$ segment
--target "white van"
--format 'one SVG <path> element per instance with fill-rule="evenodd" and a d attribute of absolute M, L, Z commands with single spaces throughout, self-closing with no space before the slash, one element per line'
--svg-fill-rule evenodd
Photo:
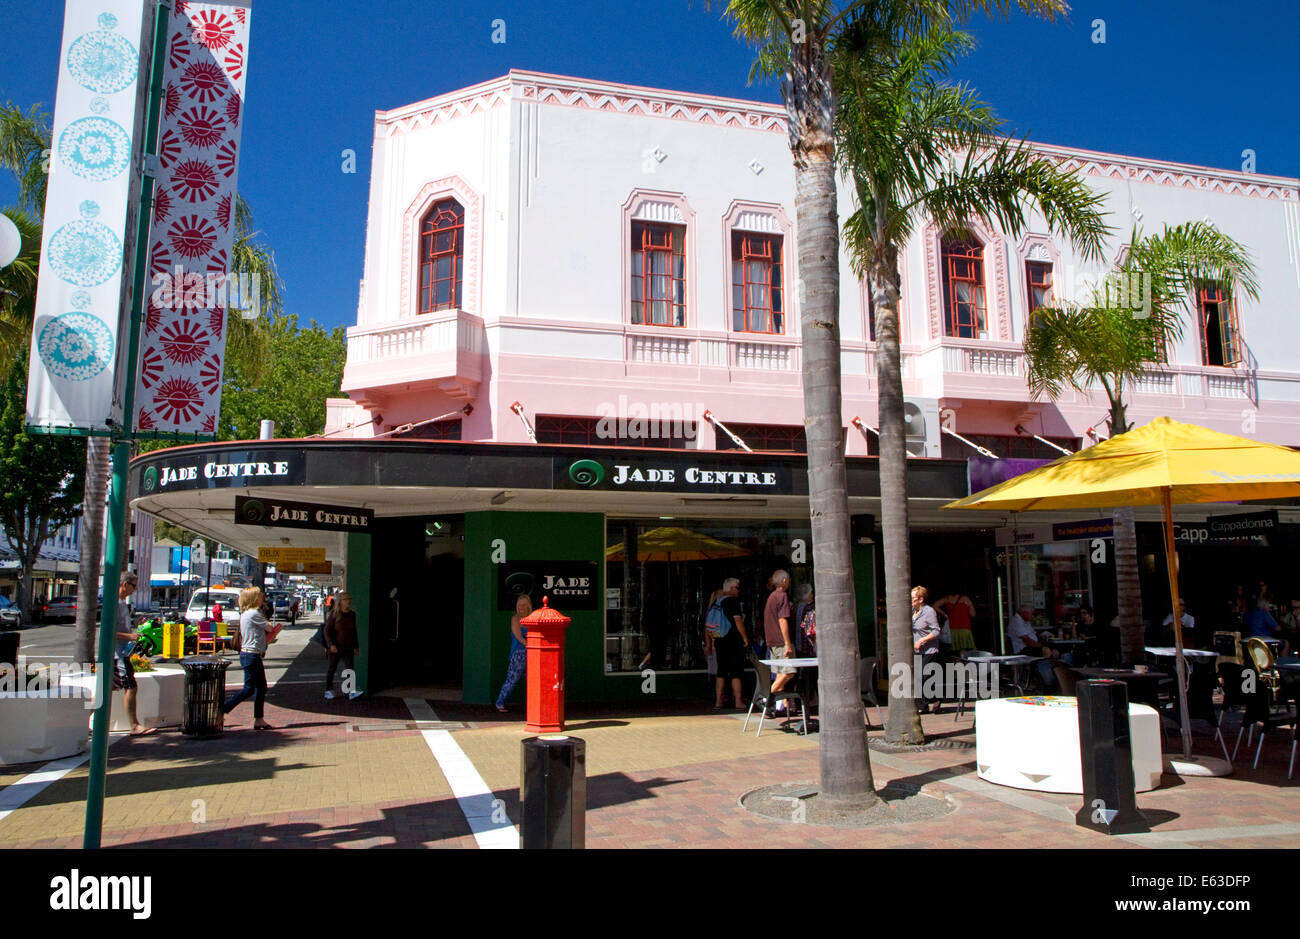
<path fill-rule="evenodd" d="M 198 589 L 193 594 L 184 616 L 186 622 L 196 624 L 206 617 L 210 617 L 212 605 L 219 602 L 223 608 L 223 620 L 227 623 L 237 626 L 240 618 L 239 607 L 239 598 L 240 590 L 236 588 L 214 588 L 210 591 L 206 589 Z"/>

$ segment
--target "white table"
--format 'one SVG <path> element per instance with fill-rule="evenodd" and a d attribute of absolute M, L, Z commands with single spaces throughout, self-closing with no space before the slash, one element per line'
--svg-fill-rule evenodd
<path fill-rule="evenodd" d="M 760 663 L 774 668 L 779 667 L 795 668 L 814 667 L 818 666 L 818 659 L 815 657 L 806 657 L 804 658 L 770 659 L 759 659 Z"/>
<path fill-rule="evenodd" d="M 1185 657 L 1196 659 L 1208 659 L 1217 658 L 1218 652 L 1184 648 L 1183 653 Z M 1161 657 L 1176 657 L 1177 651 L 1175 647 L 1144 647 L 1146 652 L 1154 656 Z"/>
<path fill-rule="evenodd" d="M 1050 792 L 1083 793 L 1077 699 L 1072 697 L 1046 696 L 1024 697 L 982 700 L 976 703 L 976 758 L 978 775 L 987 781 L 1015 788 Z M 1141 793 L 1159 787 L 1163 765 L 1158 712 L 1146 705 L 1129 703 L 1129 716 L 1135 789 Z"/>

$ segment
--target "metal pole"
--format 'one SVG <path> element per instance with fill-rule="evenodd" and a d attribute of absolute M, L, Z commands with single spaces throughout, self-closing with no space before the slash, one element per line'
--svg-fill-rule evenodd
<path fill-rule="evenodd" d="M 1190 759 L 1192 745 L 1187 696 L 1187 666 L 1183 651 L 1183 641 L 1180 615 L 1178 609 L 1179 590 L 1176 551 L 1173 526 L 1171 489 L 1166 487 L 1163 497 L 1165 546 L 1175 639 L 1177 680 L 1184 759 Z"/>
<path fill-rule="evenodd" d="M 82 848 L 93 849 L 100 847 L 107 764 L 111 701 L 110 669 L 112 665 L 116 628 L 118 598 L 123 558 L 123 536 L 127 520 L 127 500 L 126 485 L 130 446 L 127 439 L 117 439 L 113 447 L 104 572 L 104 587 L 97 656 L 97 681 L 99 688 L 99 706 L 94 710 L 87 796 Z M 139 352 L 139 333 L 148 274 L 148 252 L 154 178 L 149 174 L 146 160 L 146 173 L 142 180 L 140 209 L 137 224 L 127 358 L 125 364 L 123 410 L 124 427 L 118 432 L 129 437 L 133 423 L 136 364 Z M 150 156 L 156 152 L 169 7 L 165 4 L 156 6 L 150 84 L 146 106 L 146 124 L 143 152 Z"/>

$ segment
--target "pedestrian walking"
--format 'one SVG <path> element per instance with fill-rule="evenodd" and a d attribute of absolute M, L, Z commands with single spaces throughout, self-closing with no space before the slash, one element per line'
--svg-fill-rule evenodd
<path fill-rule="evenodd" d="M 267 690 L 267 683 L 263 658 L 267 648 L 267 634 L 270 629 L 270 624 L 260 610 L 263 600 L 262 590 L 254 585 L 241 590 L 239 597 L 241 645 L 239 659 L 244 672 L 244 685 L 242 690 L 231 695 L 224 703 L 223 711 L 228 714 L 237 706 L 250 697 L 254 697 L 254 729 L 271 729 L 271 725 L 264 720 L 264 707 Z"/>
<path fill-rule="evenodd" d="M 928 666 L 937 663 L 937 657 L 940 650 L 940 638 L 941 628 L 934 608 L 927 604 L 928 592 L 924 586 L 915 586 L 911 593 L 913 615 L 912 620 L 915 660 L 919 661 L 923 690 L 926 686 L 925 678 L 930 670 Z M 922 709 L 925 713 L 933 709 L 937 711 L 938 703 L 923 694 Z"/>
<path fill-rule="evenodd" d="M 967 594 L 955 593 L 942 598 L 933 605 L 936 612 L 947 617 L 946 626 L 951 636 L 951 646 L 953 651 L 958 652 L 977 649 L 971 629 L 971 620 L 975 613 L 975 606 Z"/>
<path fill-rule="evenodd" d="M 516 601 L 516 611 L 510 620 L 511 641 L 506 679 L 496 700 L 496 709 L 504 714 L 507 710 L 505 702 L 520 680 L 525 677 L 527 661 L 526 642 L 526 629 L 521 625 L 521 620 L 533 611 L 531 599 L 527 594 L 521 594 Z"/>
<path fill-rule="evenodd" d="M 720 591 L 715 594 L 706 613 L 706 639 L 716 656 L 715 709 L 723 709 L 725 705 L 725 691 L 730 681 L 733 703 L 737 709 L 743 708 L 742 679 L 744 664 L 744 653 L 749 644 L 749 639 L 744 623 L 743 608 L 738 598 L 740 579 L 732 577 L 725 580 Z"/>
<path fill-rule="evenodd" d="M 137 715 L 137 702 L 138 690 L 130 657 L 138 634 L 131 624 L 131 609 L 126 600 L 135 592 L 138 581 L 135 573 L 127 572 L 120 582 L 115 637 L 112 686 L 114 690 L 123 690 L 125 703 L 131 727 L 131 736 L 140 736 L 150 732 L 140 722 Z"/>
<path fill-rule="evenodd" d="M 323 628 L 328 660 L 324 696 L 326 700 L 333 700 L 336 696 L 333 690 L 334 679 L 338 665 L 343 664 L 345 676 L 354 669 L 355 656 L 358 651 L 356 616 L 349 593 L 342 593 L 338 598 L 334 608 L 327 617 Z M 363 693 L 355 688 L 348 694 L 349 700 L 355 700 Z"/>

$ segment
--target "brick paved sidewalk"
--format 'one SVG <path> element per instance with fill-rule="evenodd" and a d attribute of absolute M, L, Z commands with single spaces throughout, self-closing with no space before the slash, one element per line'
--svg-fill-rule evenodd
<path fill-rule="evenodd" d="M 905 754 L 871 753 L 876 783 L 903 782 L 955 803 L 955 811 L 936 821 L 859 831 L 782 823 L 749 814 L 736 801 L 747 790 L 783 782 L 817 780 L 817 735 L 806 738 L 765 727 L 763 734 L 741 733 L 740 718 L 676 703 L 650 705 L 572 707 L 568 730 L 587 741 L 588 847 L 1001 847 L 1300 847 L 1300 777 L 1286 781 L 1289 734 L 1270 734 L 1258 771 L 1240 761 L 1229 779 L 1165 777 L 1161 789 L 1137 797 L 1153 826 L 1153 834 L 1111 839 L 1074 826 L 1080 796 L 1016 791 L 984 782 L 975 777 L 972 720 L 947 711 L 924 719 L 927 732 L 956 746 Z M 312 675 L 321 670 L 318 650 L 310 646 L 299 651 L 268 700 L 267 717 L 277 730 L 253 732 L 251 702 L 232 714 L 225 737 L 208 741 L 188 740 L 175 731 L 119 741 L 111 748 L 103 844 L 154 847 L 476 846 L 475 839 L 447 780 L 402 699 L 387 696 L 325 702 Z M 516 824 L 519 819 L 520 741 L 527 736 L 519 712 L 500 716 L 492 709 L 433 699 L 431 705 L 448 728 L 466 724 L 450 734 Z M 0 844 L 9 847 L 80 847 L 86 780 L 84 764 L 0 821 Z M 39 767 L 0 773 L 0 790 Z M 1197 735 L 1198 752 L 1213 753 L 1212 738 Z"/>

